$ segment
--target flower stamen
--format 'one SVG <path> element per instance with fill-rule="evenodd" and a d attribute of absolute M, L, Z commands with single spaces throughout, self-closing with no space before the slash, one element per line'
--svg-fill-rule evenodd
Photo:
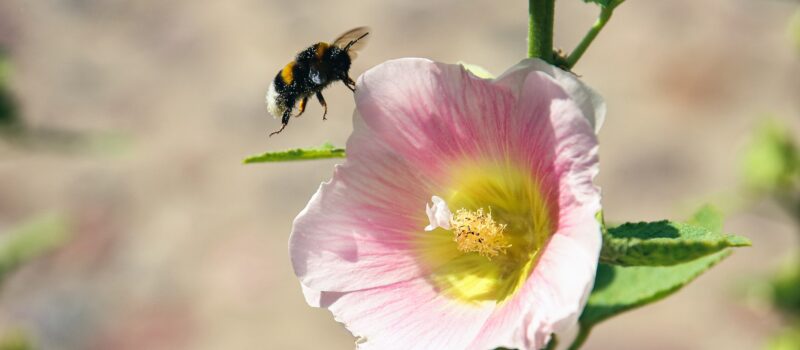
<path fill-rule="evenodd" d="M 463 252 L 475 252 L 482 256 L 490 259 L 506 251 L 510 246 L 503 233 L 508 225 L 496 223 L 492 217 L 491 211 L 485 212 L 483 208 L 473 211 L 461 208 L 452 216 L 450 225 L 454 233 L 454 240 L 457 244 L 458 249 Z"/>

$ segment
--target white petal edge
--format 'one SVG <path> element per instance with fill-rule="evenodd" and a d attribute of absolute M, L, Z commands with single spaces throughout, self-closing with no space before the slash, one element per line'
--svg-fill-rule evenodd
<path fill-rule="evenodd" d="M 531 71 L 540 71 L 554 78 L 567 93 L 573 101 L 578 104 L 584 115 L 589 121 L 596 134 L 604 123 L 606 112 L 606 104 L 604 100 L 598 93 L 578 79 L 574 73 L 568 72 L 558 68 L 538 58 L 528 58 L 521 61 L 506 71 L 494 81 L 508 86 L 519 92 L 526 78 Z"/>

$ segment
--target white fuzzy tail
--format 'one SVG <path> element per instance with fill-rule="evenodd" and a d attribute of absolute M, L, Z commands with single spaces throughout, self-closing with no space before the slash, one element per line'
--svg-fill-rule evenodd
<path fill-rule="evenodd" d="M 286 107 L 279 103 L 278 98 L 279 96 L 276 90 L 273 81 L 269 87 L 268 91 L 266 95 L 266 99 L 267 109 L 270 114 L 276 119 L 282 118 L 282 116 L 286 109 Z"/>

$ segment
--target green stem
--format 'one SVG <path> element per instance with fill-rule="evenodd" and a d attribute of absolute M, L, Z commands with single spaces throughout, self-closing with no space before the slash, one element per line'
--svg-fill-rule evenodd
<path fill-rule="evenodd" d="M 590 45 L 610 19 L 616 6 L 623 2 L 621 1 L 614 1 L 607 6 L 601 7 L 601 12 L 597 20 L 578 45 L 570 54 L 566 60 L 566 64 L 568 68 L 572 68 L 582 56 Z"/>
<path fill-rule="evenodd" d="M 554 62 L 553 57 L 553 32 L 554 16 L 555 0 L 529 0 L 529 24 L 528 47 L 528 57 L 534 57 L 539 58 L 552 64 Z"/>
<path fill-rule="evenodd" d="M 555 350 L 558 346 L 558 340 L 556 334 L 552 334 L 550 340 L 546 346 L 543 350 Z"/>
<path fill-rule="evenodd" d="M 578 350 L 584 343 L 588 338 L 591 331 L 591 327 L 584 325 L 580 325 L 579 332 L 575 339 L 568 349 L 569 350 Z"/>

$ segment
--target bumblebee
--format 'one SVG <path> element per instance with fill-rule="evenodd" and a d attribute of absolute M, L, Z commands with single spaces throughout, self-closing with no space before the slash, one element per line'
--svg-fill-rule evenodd
<path fill-rule="evenodd" d="M 305 49 L 297 54 L 294 61 L 290 62 L 278 72 L 268 89 L 266 100 L 268 112 L 276 118 L 281 118 L 282 126 L 276 131 L 272 132 L 269 136 L 280 133 L 287 126 L 296 104 L 298 111 L 295 117 L 300 116 L 304 111 L 310 97 L 315 94 L 317 99 L 324 109 L 323 120 L 326 120 L 327 105 L 321 91 L 335 81 L 342 81 L 351 91 L 355 92 L 355 82 L 348 76 L 352 60 L 356 57 L 356 52 L 366 44 L 365 38 L 369 33 L 369 27 L 358 27 L 343 34 L 331 43 L 319 42 Z"/>

